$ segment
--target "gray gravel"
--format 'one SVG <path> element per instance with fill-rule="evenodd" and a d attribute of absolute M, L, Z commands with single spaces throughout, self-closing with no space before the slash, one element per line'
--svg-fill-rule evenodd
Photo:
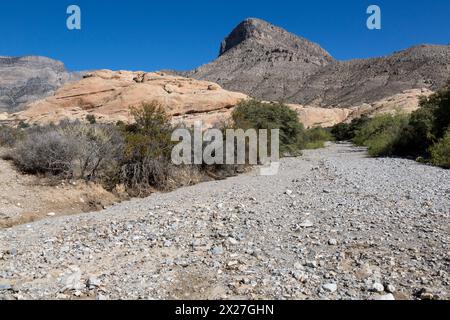
<path fill-rule="evenodd" d="M 225 299 L 375 299 L 379 300 L 406 299 L 450 299 L 450 171 L 423 165 L 404 159 L 368 159 L 363 150 L 344 144 L 334 144 L 325 149 L 307 151 L 303 157 L 283 159 L 280 174 L 270 177 L 264 177 L 251 173 L 221 181 L 210 182 L 116 205 L 101 212 L 49 219 L 0 231 L 0 299 Z"/>

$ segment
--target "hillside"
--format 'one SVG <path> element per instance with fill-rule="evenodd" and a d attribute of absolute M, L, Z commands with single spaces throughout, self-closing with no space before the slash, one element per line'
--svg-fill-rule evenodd
<path fill-rule="evenodd" d="M 218 83 L 225 88 L 243 92 L 251 96 L 267 100 L 280 100 L 281 95 L 290 95 L 298 83 L 303 83 L 308 77 L 317 72 L 323 67 L 335 61 L 330 55 L 318 45 L 259 19 L 247 19 L 238 25 L 222 42 L 218 59 L 191 72 L 184 73 L 184 75 L 198 79 L 212 81 Z"/>
<path fill-rule="evenodd" d="M 443 86 L 450 75 L 450 46 L 424 45 L 413 47 L 384 57 L 344 61 L 336 61 L 320 46 L 261 20 L 257 19 L 248 19 L 238 25 L 222 43 L 219 56 L 215 61 L 183 74 L 190 77 L 216 82 L 227 89 L 240 91 L 257 98 L 265 100 L 274 100 L 306 105 L 329 107 L 341 106 L 346 107 L 369 103 L 412 89 L 427 89 L 433 91 Z"/>
<path fill-rule="evenodd" d="M 24 109 L 29 103 L 48 96 L 52 94 L 62 85 L 72 80 L 78 80 L 81 76 L 77 73 L 69 73 L 65 68 L 63 63 L 46 57 L 29 56 L 23 57 L 0 57 L 0 112 L 16 112 Z"/>

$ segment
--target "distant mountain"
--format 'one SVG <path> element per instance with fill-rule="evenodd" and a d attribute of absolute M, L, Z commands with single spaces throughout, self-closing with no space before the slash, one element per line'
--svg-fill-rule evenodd
<path fill-rule="evenodd" d="M 68 82 L 81 79 L 81 73 L 70 73 L 64 68 L 64 63 L 44 57 L 32 56 L 25 57 L 0 57 L 0 112 L 15 112 L 24 109 L 29 103 L 48 96 L 64 84 Z"/>
<path fill-rule="evenodd" d="M 323 68 L 310 77 L 289 96 L 283 97 L 287 100 L 311 105 L 332 106 L 349 106 L 373 102 L 399 93 L 405 90 L 426 88 L 434 91 L 444 86 L 446 82 L 450 77 L 450 46 L 422 45 L 398 52 L 388 56 L 378 58 L 346 61 L 333 63 Z"/>
<path fill-rule="evenodd" d="M 195 70 L 182 74 L 186 76 L 218 83 L 229 90 L 240 91 L 255 97 L 262 98 L 266 100 L 277 100 L 284 95 L 289 95 L 293 93 L 299 82 L 303 83 L 306 79 L 334 61 L 330 55 L 318 45 L 259 19 L 247 19 L 238 25 L 222 43 L 218 59 L 209 64 L 202 66 Z"/>
<path fill-rule="evenodd" d="M 425 89 L 435 90 L 443 86 L 450 75 L 450 46 L 424 45 L 415 47 L 380 58 L 345 61 L 336 61 L 323 49 L 318 45 L 259 19 L 250 18 L 240 23 L 221 44 L 219 56 L 215 61 L 183 74 L 189 77 L 216 82 L 229 90 L 241 91 L 251 96 L 265 100 L 276 100 L 286 102 L 329 107 L 338 106 L 350 106 L 373 102 L 409 89 Z"/>

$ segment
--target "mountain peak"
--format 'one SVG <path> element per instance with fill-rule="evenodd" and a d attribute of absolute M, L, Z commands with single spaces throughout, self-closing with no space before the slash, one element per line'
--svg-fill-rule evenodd
<path fill-rule="evenodd" d="M 285 31 L 263 20 L 255 18 L 247 18 L 236 26 L 228 36 L 222 41 L 219 55 L 221 55 L 245 41 L 251 39 L 260 40 L 271 33 Z"/>
<path fill-rule="evenodd" d="M 298 36 L 272 24 L 263 20 L 256 18 L 247 18 L 236 26 L 228 36 L 223 40 L 221 44 L 219 56 L 221 56 L 235 48 L 244 46 L 256 49 L 261 50 L 262 47 L 268 50 L 286 50 L 289 52 L 296 53 L 300 52 L 307 55 L 320 56 L 325 60 L 325 63 L 332 61 L 333 59 L 329 54 L 318 45 L 308 40 Z"/>

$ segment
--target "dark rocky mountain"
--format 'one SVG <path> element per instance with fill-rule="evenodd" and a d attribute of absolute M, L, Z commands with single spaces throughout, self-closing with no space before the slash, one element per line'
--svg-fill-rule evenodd
<path fill-rule="evenodd" d="M 426 45 L 417 46 L 384 57 L 346 61 L 336 61 L 323 49 L 318 45 L 259 19 L 247 19 L 238 25 L 222 43 L 218 57 L 215 61 L 183 74 L 193 78 L 217 82 L 226 89 L 240 91 L 256 98 L 322 106 L 348 106 L 377 101 L 408 89 L 425 88 L 435 90 L 443 86 L 450 76 L 450 46 Z"/>
<path fill-rule="evenodd" d="M 44 57 L 32 56 L 24 57 L 0 57 L 0 112 L 14 112 L 22 110 L 27 105 L 32 102 L 50 95 L 61 86 L 66 83 L 73 80 L 77 80 L 81 78 L 81 74 L 77 73 L 72 74 L 67 71 L 61 62 Z"/>
<path fill-rule="evenodd" d="M 193 71 L 184 73 L 185 76 L 216 82 L 229 90 L 244 92 L 253 96 L 270 100 L 277 100 L 283 95 L 291 95 L 297 87 L 299 82 L 303 83 L 306 79 L 334 61 L 330 55 L 318 45 L 259 19 L 247 19 L 238 25 L 222 43 L 218 59 Z"/>

